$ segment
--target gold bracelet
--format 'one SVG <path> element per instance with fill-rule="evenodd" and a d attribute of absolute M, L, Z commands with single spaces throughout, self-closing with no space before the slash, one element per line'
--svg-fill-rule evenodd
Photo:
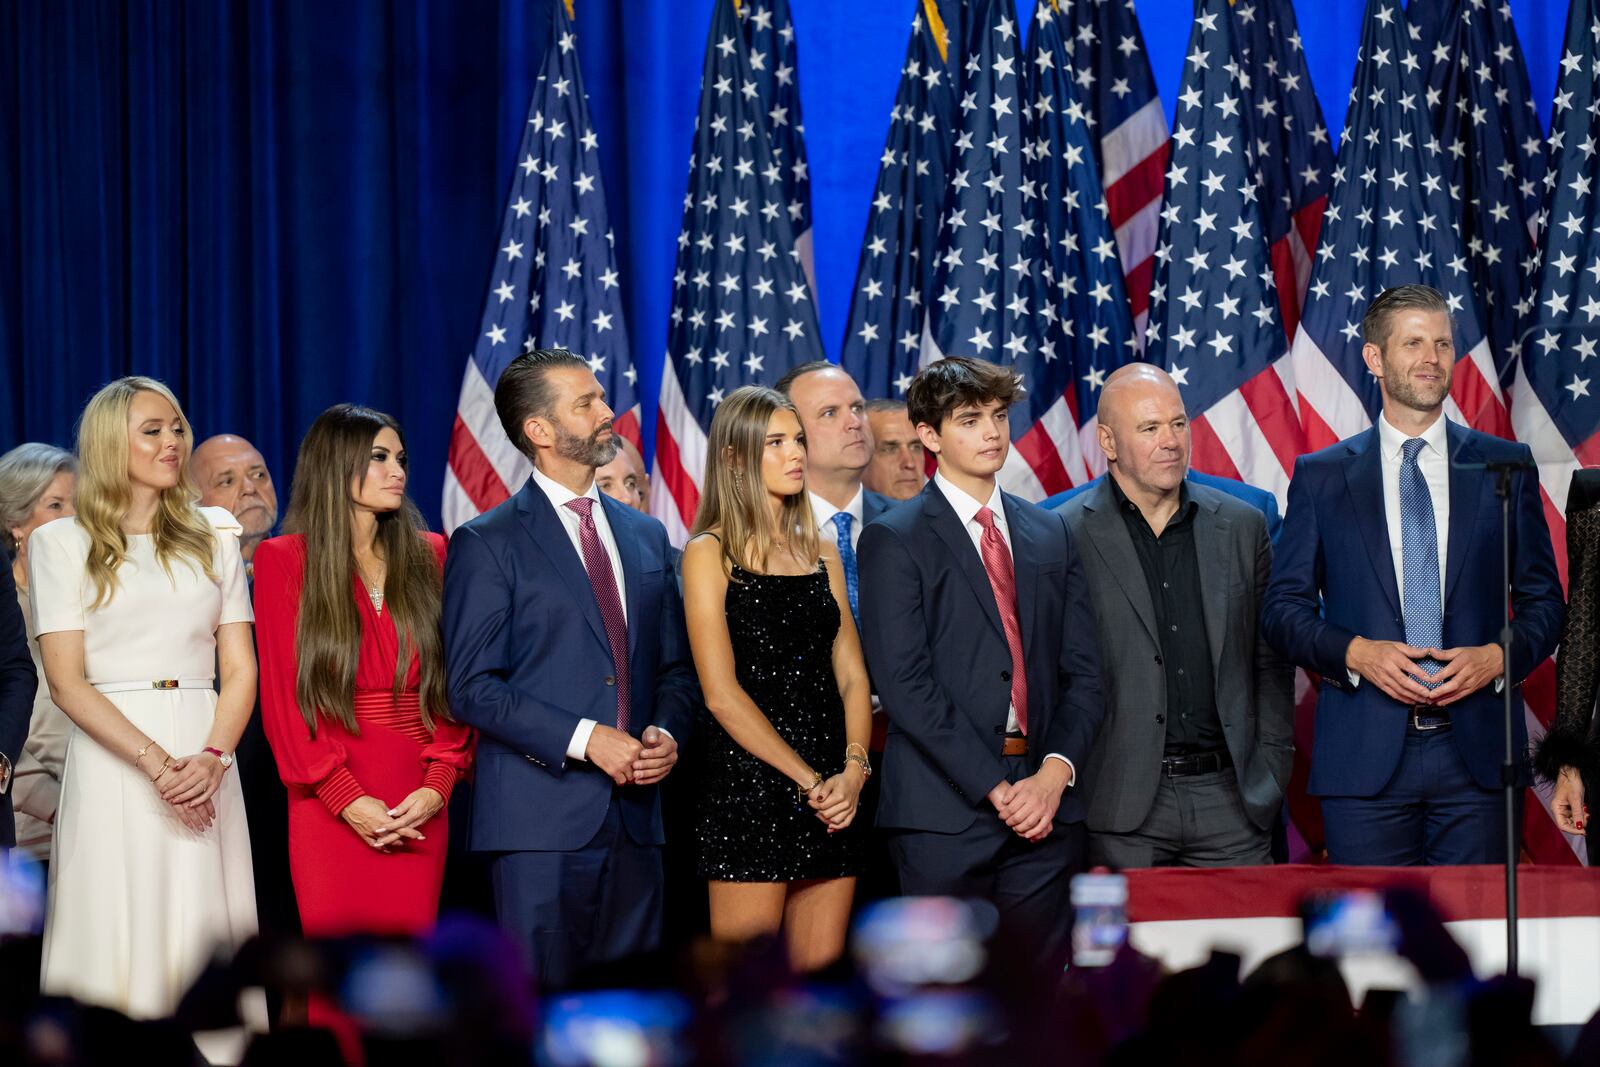
<path fill-rule="evenodd" d="M 812 771 L 812 780 L 808 785 L 796 784 L 797 798 L 797 806 L 806 807 L 811 792 L 824 781 L 824 777 L 820 772 Z"/>
<path fill-rule="evenodd" d="M 846 747 L 846 758 L 848 759 L 851 755 L 851 749 L 860 749 L 860 755 L 864 758 L 868 755 L 868 751 L 866 747 L 860 743 L 854 742 L 849 742 Z"/>
<path fill-rule="evenodd" d="M 143 747 L 139 749 L 134 760 L 135 766 L 138 766 L 150 748 L 154 746 L 156 741 L 149 739 Z"/>
<path fill-rule="evenodd" d="M 852 762 L 856 763 L 860 766 L 864 779 L 871 777 L 873 772 L 869 760 L 864 756 L 858 755 L 851 753 L 844 758 L 847 765 Z"/>
<path fill-rule="evenodd" d="M 162 767 L 158 770 L 157 774 L 149 779 L 153 784 L 159 780 L 171 766 L 173 761 L 169 754 L 164 759 Z"/>

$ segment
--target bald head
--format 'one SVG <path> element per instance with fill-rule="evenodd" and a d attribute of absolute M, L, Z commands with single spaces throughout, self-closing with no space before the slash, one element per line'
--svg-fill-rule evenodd
<path fill-rule="evenodd" d="M 1143 506 L 1176 497 L 1188 469 L 1191 435 L 1182 397 L 1175 380 L 1164 370 L 1149 363 L 1133 363 L 1120 368 L 1108 377 L 1102 390 L 1098 408 L 1098 441 L 1107 458 L 1110 473 L 1127 496 Z"/>
<path fill-rule="evenodd" d="M 269 534 L 277 522 L 278 503 L 272 479 L 261 454 L 249 441 L 233 434 L 220 434 L 209 438 L 196 447 L 190 459 L 191 473 L 200 488 L 202 505 L 223 507 L 232 513 L 242 524 L 241 552 L 247 561 L 252 557 L 255 546 Z"/>
<path fill-rule="evenodd" d="M 1125 365 L 1112 372 L 1103 385 L 1098 408 L 1098 418 L 1101 423 L 1107 422 L 1108 411 L 1113 421 L 1120 421 L 1128 410 L 1146 397 L 1163 394 L 1181 407 L 1183 402 L 1178 386 L 1167 371 L 1153 364 L 1138 362 Z"/>
<path fill-rule="evenodd" d="M 598 489 L 619 502 L 640 511 L 648 510 L 648 480 L 642 455 L 633 442 L 619 435 L 618 439 L 622 446 L 615 457 L 608 463 L 596 469 L 595 476 Z"/>

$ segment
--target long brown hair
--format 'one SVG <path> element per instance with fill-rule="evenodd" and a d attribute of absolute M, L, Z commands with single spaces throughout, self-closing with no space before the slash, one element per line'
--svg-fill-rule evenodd
<path fill-rule="evenodd" d="M 762 474 L 762 458 L 770 420 L 777 410 L 789 411 L 799 421 L 794 404 L 778 390 L 758 386 L 744 386 L 729 394 L 717 407 L 708 435 L 707 464 L 702 492 L 691 537 L 720 526 L 724 570 L 732 563 L 752 572 L 765 572 L 776 546 Z M 798 560 L 815 565 L 820 558 L 819 538 L 808 494 L 804 489 L 785 499 L 780 515 L 780 528 L 788 532 L 790 550 Z"/>
<path fill-rule="evenodd" d="M 305 538 L 305 560 L 296 635 L 297 666 L 296 695 L 302 715 L 314 736 L 319 712 L 357 733 L 352 701 L 363 623 L 352 590 L 358 576 L 353 544 L 352 482 L 365 479 L 374 439 L 383 428 L 392 429 L 405 445 L 402 429 L 389 415 L 352 404 L 338 404 L 324 411 L 312 424 L 300 446 L 284 528 Z M 419 658 L 422 722 L 431 731 L 437 718 L 450 719 L 440 630 L 441 577 L 436 554 L 421 535 L 427 528 L 419 510 L 407 495 L 395 511 L 378 514 L 375 550 L 386 563 L 384 602 L 401 640 L 392 691 L 396 699 L 402 691 L 413 654 Z"/>
<path fill-rule="evenodd" d="M 128 541 L 120 526 L 133 498 L 129 474 L 129 410 L 135 396 L 143 391 L 158 394 L 170 402 L 182 428 L 179 449 L 179 479 L 173 487 L 161 491 L 150 531 L 155 555 L 170 578 L 174 562 L 184 559 L 213 582 L 219 579 L 214 565 L 215 533 L 197 506 L 199 494 L 187 470 L 193 431 L 175 396 L 163 383 L 147 377 L 131 376 L 109 382 L 92 397 L 80 419 L 77 437 L 79 472 L 76 494 L 77 523 L 90 539 L 86 570 L 95 592 L 91 607 L 97 608 L 109 601 L 117 585 L 116 572 L 127 556 Z"/>

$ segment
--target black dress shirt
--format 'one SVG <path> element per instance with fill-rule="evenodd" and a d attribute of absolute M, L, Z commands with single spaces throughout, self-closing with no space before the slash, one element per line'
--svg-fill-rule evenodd
<path fill-rule="evenodd" d="M 1114 477 L 1107 476 L 1141 563 L 1154 609 L 1167 693 L 1165 754 L 1169 755 L 1225 749 L 1225 741 L 1216 704 L 1212 659 L 1205 624 L 1194 530 L 1198 504 L 1189 497 L 1186 483 L 1181 487 L 1179 507 L 1158 538 L 1136 504 L 1127 498 Z"/>

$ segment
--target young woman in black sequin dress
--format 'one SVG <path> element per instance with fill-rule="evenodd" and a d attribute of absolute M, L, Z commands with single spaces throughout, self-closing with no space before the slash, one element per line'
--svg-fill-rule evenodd
<path fill-rule="evenodd" d="M 772 389 L 744 386 L 720 403 L 710 429 L 704 487 L 693 533 L 682 558 L 688 632 L 711 720 L 708 726 L 698 825 L 701 875 L 708 879 L 711 931 L 718 939 L 739 941 L 783 930 L 793 966 L 807 971 L 829 965 L 843 950 L 855 879 L 863 864 L 863 830 L 854 825 L 859 797 L 870 768 L 865 749 L 871 731 L 869 682 L 836 548 L 819 539 L 805 490 L 806 443 L 790 400 Z"/>

